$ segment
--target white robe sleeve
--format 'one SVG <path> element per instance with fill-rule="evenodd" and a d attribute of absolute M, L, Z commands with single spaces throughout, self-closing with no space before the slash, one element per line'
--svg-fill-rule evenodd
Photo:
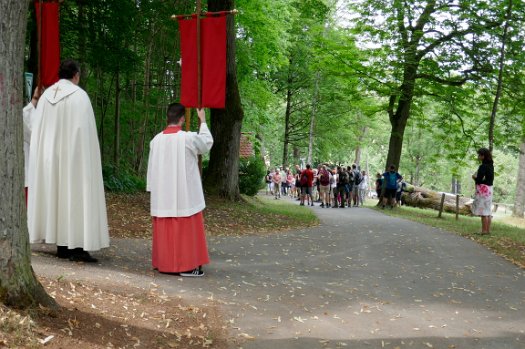
<path fill-rule="evenodd" d="M 30 147 L 31 133 L 33 116 L 36 108 L 34 106 L 31 102 L 23 108 L 23 129 L 24 151 L 24 161 L 25 181 L 25 185 L 27 188 L 28 184 L 29 152 Z"/>
<path fill-rule="evenodd" d="M 151 192 L 152 187 L 153 175 L 153 163 L 152 163 L 154 148 L 154 141 L 153 139 L 150 143 L 150 148 L 148 162 L 147 173 L 146 186 L 146 190 L 147 192 Z"/>
<path fill-rule="evenodd" d="M 213 138 L 210 131 L 207 126 L 205 122 L 200 125 L 199 133 L 192 137 L 192 142 L 191 146 L 195 150 L 197 154 L 204 154 L 210 151 L 213 144 Z"/>

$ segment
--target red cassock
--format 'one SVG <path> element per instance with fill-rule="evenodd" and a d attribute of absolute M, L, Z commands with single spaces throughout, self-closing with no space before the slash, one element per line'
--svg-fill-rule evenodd
<path fill-rule="evenodd" d="M 161 272 L 172 272 L 174 273 L 188 271 L 192 270 L 202 265 L 209 263 L 209 259 L 204 229 L 203 214 L 201 212 L 189 217 L 171 217 L 165 218 L 157 217 L 153 217 L 153 236 L 152 263 L 153 267 Z"/>
<path fill-rule="evenodd" d="M 204 228 L 203 213 L 201 211 L 193 215 L 186 217 L 152 217 L 153 223 L 152 264 L 154 268 L 161 272 L 170 273 L 174 273 L 190 271 L 202 265 L 209 263 L 209 258 Z M 162 134 L 176 133 L 180 131 L 180 127 L 168 127 Z"/>

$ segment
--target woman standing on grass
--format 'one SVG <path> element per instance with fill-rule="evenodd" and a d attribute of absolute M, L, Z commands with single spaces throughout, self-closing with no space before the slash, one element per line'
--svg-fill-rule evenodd
<path fill-rule="evenodd" d="M 475 180 L 476 190 L 474 201 L 471 209 L 473 214 L 481 217 L 482 227 L 481 235 L 486 235 L 490 234 L 490 229 L 492 214 L 492 199 L 493 191 L 494 169 L 492 155 L 489 149 L 482 148 L 477 151 L 478 159 L 481 163 L 476 173 L 471 177 Z"/>

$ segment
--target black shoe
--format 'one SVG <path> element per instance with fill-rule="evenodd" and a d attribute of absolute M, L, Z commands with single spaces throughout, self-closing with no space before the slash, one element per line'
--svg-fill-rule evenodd
<path fill-rule="evenodd" d="M 71 250 L 69 250 L 67 246 L 58 246 L 57 244 L 57 252 L 56 256 L 59 258 L 64 259 L 68 259 L 71 255 Z"/>
<path fill-rule="evenodd" d="M 325 206 L 323 202 L 320 206 L 322 208 L 326 207 Z"/>
<path fill-rule="evenodd" d="M 199 268 L 196 268 L 190 271 L 182 272 L 178 275 L 185 277 L 200 277 L 204 276 L 204 272 Z"/>
<path fill-rule="evenodd" d="M 338 207 L 340 208 L 344 208 L 346 207 L 342 205 L 340 206 Z"/>
<path fill-rule="evenodd" d="M 71 254 L 69 257 L 70 262 L 71 261 L 78 262 L 93 263 L 97 263 L 99 260 L 91 256 L 88 252 L 83 250 L 77 251 L 77 249 L 75 249 Z"/>

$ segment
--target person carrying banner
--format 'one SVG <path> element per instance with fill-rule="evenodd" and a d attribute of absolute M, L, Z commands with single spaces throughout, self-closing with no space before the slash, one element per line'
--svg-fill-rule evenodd
<path fill-rule="evenodd" d="M 206 124 L 204 109 L 198 109 L 197 113 L 200 121 L 199 133 L 182 131 L 182 126 L 185 121 L 185 107 L 178 103 L 168 105 L 167 116 L 168 127 L 162 132 L 156 135 L 150 143 L 150 150 L 147 174 L 147 189 L 151 194 L 151 213 L 153 224 L 152 263 L 153 267 L 162 273 L 178 273 L 182 276 L 195 277 L 203 276 L 202 265 L 209 263 L 209 258 L 204 229 L 203 212 L 205 204 L 198 161 L 198 155 L 208 153 L 213 144 L 213 138 Z"/>

